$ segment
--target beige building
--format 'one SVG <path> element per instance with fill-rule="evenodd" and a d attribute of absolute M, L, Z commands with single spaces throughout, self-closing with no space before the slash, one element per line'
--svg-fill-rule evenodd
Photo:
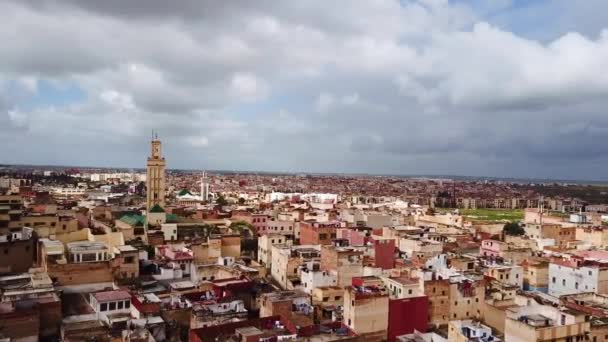
<path fill-rule="evenodd" d="M 326 271 L 335 276 L 337 280 L 337 285 L 342 287 L 352 285 L 352 277 L 358 277 L 363 276 L 363 252 L 347 247 L 321 246 L 321 270 Z"/>
<path fill-rule="evenodd" d="M 507 309 L 504 337 L 506 342 L 550 341 L 568 342 L 566 341 L 584 341 L 586 336 L 590 331 L 590 322 L 586 319 L 586 315 L 582 312 L 570 309 L 563 310 L 549 305 L 530 305 Z"/>
<path fill-rule="evenodd" d="M 545 260 L 530 260 L 522 263 L 524 270 L 524 290 L 533 291 L 538 291 L 546 293 L 548 291 L 549 277 L 549 262 Z"/>
<path fill-rule="evenodd" d="M 78 222 L 75 218 L 67 216 L 60 216 L 53 214 L 34 214 L 36 215 L 25 216 L 20 219 L 23 225 L 28 227 L 32 227 L 39 237 L 44 238 L 50 238 L 54 239 L 58 235 L 70 233 L 74 232 L 78 230 Z"/>
<path fill-rule="evenodd" d="M 452 342 L 486 341 L 501 341 L 492 335 L 492 329 L 489 327 L 477 322 L 470 320 L 457 320 L 455 321 L 450 321 L 448 327 L 448 340 Z"/>
<path fill-rule="evenodd" d="M 165 170 L 166 164 L 165 159 L 162 155 L 161 150 L 161 141 L 155 136 L 151 142 L 151 154 L 147 161 L 147 174 L 146 178 L 147 182 L 147 196 L 146 203 L 148 212 L 156 205 L 163 207 L 165 206 L 165 189 L 166 185 L 165 174 Z"/>
<path fill-rule="evenodd" d="M 270 267 L 272 260 L 272 245 L 281 245 L 286 244 L 287 240 L 285 235 L 273 233 L 269 233 L 267 234 L 262 234 L 258 239 L 258 262 L 266 267 Z"/>
<path fill-rule="evenodd" d="M 295 288 L 294 282 L 300 283 L 300 267 L 310 261 L 319 261 L 320 253 L 320 249 L 318 245 L 300 245 L 296 246 L 274 245 L 272 248 L 271 275 L 273 278 L 283 289 L 290 290 Z"/>
<path fill-rule="evenodd" d="M 608 246 L 608 228 L 599 226 L 601 227 L 576 227 L 576 240 L 582 241 L 587 243 L 593 246 L 600 247 Z"/>
<path fill-rule="evenodd" d="M 484 286 L 479 282 L 463 281 L 450 284 L 450 319 L 466 319 L 477 318 L 481 316 L 481 309 L 484 298 Z"/>
<path fill-rule="evenodd" d="M 385 289 L 377 287 L 369 288 L 364 286 L 360 287 L 349 287 L 345 287 L 344 296 L 344 302 L 343 323 L 359 335 L 364 337 L 366 341 L 381 341 L 386 340 L 387 336 L 388 322 L 389 296 Z"/>
<path fill-rule="evenodd" d="M 380 276 L 385 285 L 389 293 L 390 299 L 398 299 L 416 297 L 423 296 L 424 294 L 423 282 L 419 279 L 415 278 L 403 277 L 386 277 Z"/>

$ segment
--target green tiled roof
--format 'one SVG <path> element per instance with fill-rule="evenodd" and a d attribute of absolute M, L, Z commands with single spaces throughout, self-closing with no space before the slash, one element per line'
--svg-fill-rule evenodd
<path fill-rule="evenodd" d="M 141 215 L 131 214 L 129 215 L 125 215 L 120 218 L 120 222 L 121 221 L 130 225 L 135 226 L 144 225 L 145 221 L 145 217 Z"/>
<path fill-rule="evenodd" d="M 155 204 L 149 211 L 151 213 L 164 213 L 165 211 L 159 204 Z"/>
<path fill-rule="evenodd" d="M 182 189 L 178 194 L 178 196 L 191 195 L 193 195 L 186 189 Z"/>
<path fill-rule="evenodd" d="M 175 214 L 166 214 L 166 221 L 169 222 L 178 222 L 179 220 L 179 216 Z"/>

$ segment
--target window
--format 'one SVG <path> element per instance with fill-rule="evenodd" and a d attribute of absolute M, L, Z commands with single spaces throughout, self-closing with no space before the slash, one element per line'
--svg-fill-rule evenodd
<path fill-rule="evenodd" d="M 323 302 L 327 302 L 329 299 L 329 297 L 323 297 Z"/>
<path fill-rule="evenodd" d="M 566 281 L 564 278 L 562 281 L 562 286 L 565 286 L 566 285 Z"/>
<path fill-rule="evenodd" d="M 457 306 L 458 302 L 456 300 L 454 303 L 454 306 Z"/>
<path fill-rule="evenodd" d="M 335 295 L 334 300 L 338 301 L 342 299 L 341 296 L 336 296 Z"/>
<path fill-rule="evenodd" d="M 408 292 L 408 294 L 412 294 L 412 289 L 409 289 Z"/>
<path fill-rule="evenodd" d="M 443 290 L 442 293 L 442 295 L 445 295 L 445 290 Z"/>
<path fill-rule="evenodd" d="M 102 303 L 100 306 L 100 311 L 106 311 L 108 310 L 108 306 L 107 303 Z"/>
<path fill-rule="evenodd" d="M 123 303 L 125 303 L 124 307 L 125 305 L 125 308 L 130 308 L 130 301 L 128 300 Z"/>
<path fill-rule="evenodd" d="M 109 305 L 109 310 L 111 311 L 116 310 L 116 302 L 110 302 Z"/>
<path fill-rule="evenodd" d="M 556 278 L 554 277 L 552 277 L 552 283 L 556 283 Z"/>
<path fill-rule="evenodd" d="M 125 303 L 121 301 L 117 303 L 117 309 L 123 309 L 124 304 Z"/>

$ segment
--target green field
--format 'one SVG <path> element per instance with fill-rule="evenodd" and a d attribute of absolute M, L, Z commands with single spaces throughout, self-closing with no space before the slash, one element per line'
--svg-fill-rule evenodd
<path fill-rule="evenodd" d="M 465 220 L 476 221 L 486 221 L 503 222 L 507 222 L 518 221 L 523 220 L 524 216 L 524 211 L 519 209 L 461 209 L 460 212 L 465 218 Z"/>

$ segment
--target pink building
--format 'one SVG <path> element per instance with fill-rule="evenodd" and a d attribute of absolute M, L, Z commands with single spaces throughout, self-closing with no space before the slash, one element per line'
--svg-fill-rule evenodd
<path fill-rule="evenodd" d="M 500 241 L 494 240 L 483 240 L 481 244 L 480 251 L 480 255 L 487 257 L 501 257 L 503 252 L 507 247 L 506 243 Z"/>
<path fill-rule="evenodd" d="M 372 228 L 345 228 L 343 229 L 338 229 L 337 237 L 341 239 L 345 239 L 349 241 L 349 246 L 362 246 L 368 244 L 366 243 L 371 241 Z"/>

